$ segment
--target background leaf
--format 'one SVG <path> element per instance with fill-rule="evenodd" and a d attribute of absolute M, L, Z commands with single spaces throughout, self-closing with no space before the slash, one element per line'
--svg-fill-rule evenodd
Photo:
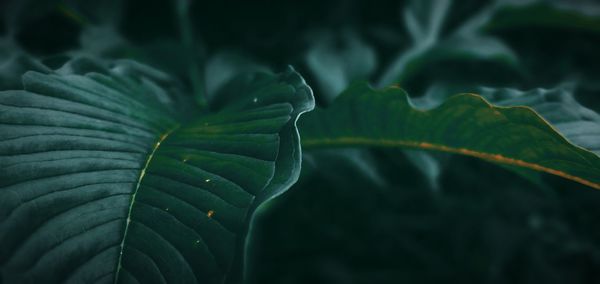
<path fill-rule="evenodd" d="M 305 56 L 306 65 L 314 76 L 314 80 L 318 83 L 319 89 L 326 103 L 329 103 L 338 95 L 352 82 L 356 80 L 363 80 L 369 78 L 376 68 L 376 55 L 372 47 L 366 43 L 354 33 L 350 31 L 344 31 L 337 36 L 331 32 L 329 33 L 323 32 L 312 40 L 313 44 L 307 52 Z"/>

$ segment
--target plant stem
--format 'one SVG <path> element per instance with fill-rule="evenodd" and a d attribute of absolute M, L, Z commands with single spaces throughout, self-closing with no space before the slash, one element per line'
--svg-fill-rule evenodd
<path fill-rule="evenodd" d="M 184 45 L 187 55 L 190 59 L 189 70 L 189 77 L 191 84 L 193 94 L 196 101 L 201 107 L 205 107 L 207 105 L 205 95 L 204 85 L 202 81 L 203 76 L 201 68 L 198 64 L 197 55 L 199 51 L 195 43 L 193 33 L 191 21 L 189 15 L 189 7 L 191 3 L 190 0 L 178 0 L 176 3 L 176 12 L 179 23 L 179 27 L 182 44 Z"/>

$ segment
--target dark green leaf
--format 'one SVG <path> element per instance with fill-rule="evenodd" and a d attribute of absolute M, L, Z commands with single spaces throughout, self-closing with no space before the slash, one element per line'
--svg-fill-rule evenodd
<path fill-rule="evenodd" d="M 223 283 L 230 271 L 239 272 L 239 268 L 231 267 L 242 244 L 254 211 L 259 205 L 290 187 L 299 175 L 301 154 L 295 123 L 298 116 L 312 107 L 312 95 L 301 77 L 291 69 L 280 75 L 263 73 L 249 76 L 235 101 L 224 100 L 211 114 L 191 115 L 183 111 L 190 102 L 168 87 L 169 76 L 135 62 L 122 61 L 109 65 L 88 60 L 77 60 L 50 74 L 28 72 L 23 77 L 24 90 L 0 92 L 0 240 L 0 270 L 5 283 L 109 283 Z"/>
<path fill-rule="evenodd" d="M 574 84 L 566 84 L 552 89 L 540 88 L 528 91 L 522 91 L 514 89 L 497 89 L 485 87 L 472 89 L 495 105 L 508 107 L 513 106 L 525 106 L 530 107 L 551 124 L 562 135 L 572 143 L 591 151 L 598 155 L 600 151 L 600 115 L 577 102 L 574 97 Z M 438 106 L 446 100 L 449 93 L 453 93 L 456 88 L 438 85 L 430 88 L 426 95 L 411 101 L 420 108 L 430 109 Z M 429 168 L 439 168 L 438 160 L 427 153 L 421 152 L 416 155 L 419 159 L 429 160 L 430 167 L 424 167 L 423 163 L 415 163 L 416 166 L 423 168 L 423 172 L 427 175 Z M 539 185 L 543 184 L 538 174 L 518 167 L 508 167 Z M 435 183 L 437 178 L 432 176 L 430 180 Z"/>
<path fill-rule="evenodd" d="M 600 155 L 600 115 L 577 102 L 573 96 L 573 88 L 568 86 L 549 89 L 540 88 L 528 91 L 521 91 L 513 89 L 503 89 L 481 88 L 479 93 L 491 102 L 499 106 L 516 106 L 520 105 L 529 106 L 545 119 L 552 124 L 553 127 L 572 143 Z"/>
<path fill-rule="evenodd" d="M 412 106 L 406 93 L 398 88 L 389 88 L 379 91 L 374 90 L 363 83 L 352 85 L 329 109 L 315 111 L 302 120 L 301 128 L 303 137 L 303 146 L 308 148 L 316 147 L 371 146 L 377 147 L 408 148 L 431 150 L 472 156 L 496 163 L 524 168 L 556 175 L 596 188 L 600 190 L 600 158 L 594 153 L 572 144 L 536 113 L 527 107 L 500 107 L 492 106 L 480 96 L 472 94 L 463 94 L 451 97 L 438 107 L 428 111 L 416 109 Z"/>

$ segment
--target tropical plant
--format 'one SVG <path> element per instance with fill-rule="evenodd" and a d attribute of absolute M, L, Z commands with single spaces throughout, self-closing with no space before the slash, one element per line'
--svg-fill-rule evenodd
<path fill-rule="evenodd" d="M 490 0 L 486 1 L 382 1 L 375 6 L 367 1 L 282 3 L 175 1 L 14 1 L 2 3 L 0 58 L 0 283 L 378 283 L 455 281 L 481 283 L 515 282 L 592 283 L 600 279 L 600 231 L 595 226 L 600 217 L 600 142 L 599 88 L 600 60 L 594 47 L 600 42 L 600 5 L 591 2 Z"/>

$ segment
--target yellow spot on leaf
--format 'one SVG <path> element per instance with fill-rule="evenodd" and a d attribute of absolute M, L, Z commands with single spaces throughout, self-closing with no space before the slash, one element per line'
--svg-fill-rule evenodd
<path fill-rule="evenodd" d="M 420 142 L 422 143 L 419 143 L 418 147 L 428 149 L 433 147 L 433 145 L 429 143 L 425 142 Z"/>
<path fill-rule="evenodd" d="M 207 212 L 207 216 L 210 218 L 212 218 L 212 217 L 214 214 L 215 213 L 214 210 L 210 210 Z"/>

